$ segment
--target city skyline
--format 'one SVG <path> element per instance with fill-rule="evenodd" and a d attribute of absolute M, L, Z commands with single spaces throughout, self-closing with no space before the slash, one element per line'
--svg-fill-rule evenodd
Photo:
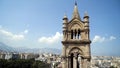
<path fill-rule="evenodd" d="M 65 13 L 70 21 L 73 11 L 75 1 L 73 0 L 65 0 L 67 1 L 62 0 L 58 1 L 40 0 L 36 0 L 32 1 L 33 0 L 22 0 L 18 1 L 14 0 L 1 0 L 0 3 L 0 42 L 4 43 L 12 47 L 16 47 L 33 48 L 46 48 L 44 47 L 51 48 L 55 48 L 62 49 L 62 43 L 61 45 L 62 35 L 62 23 L 63 23 L 62 19 Z M 78 9 L 80 14 L 81 19 L 83 20 L 84 12 L 86 12 L 87 11 L 90 18 L 90 38 L 92 42 L 91 47 L 91 51 L 92 55 L 119 55 L 120 57 L 120 52 L 119 54 L 120 48 L 120 34 L 119 29 L 120 29 L 119 25 L 120 25 L 119 21 L 120 13 L 119 0 L 114 1 L 112 0 L 103 0 L 99 1 L 93 0 L 90 1 L 86 0 L 77 0 Z"/>

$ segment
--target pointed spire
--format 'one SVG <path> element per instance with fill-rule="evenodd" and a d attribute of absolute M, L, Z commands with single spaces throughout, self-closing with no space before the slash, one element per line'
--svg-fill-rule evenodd
<path fill-rule="evenodd" d="M 89 16 L 87 12 L 88 11 L 85 11 L 84 16 L 83 18 L 85 23 L 89 23 Z"/>
<path fill-rule="evenodd" d="M 85 11 L 84 15 L 84 19 L 85 17 L 89 18 L 89 16 L 87 12 L 88 11 Z"/>
<path fill-rule="evenodd" d="M 63 18 L 67 18 L 67 17 L 66 13 L 65 13 Z"/>
<path fill-rule="evenodd" d="M 77 7 L 77 3 L 76 0 L 75 0 L 75 4 Z"/>
<path fill-rule="evenodd" d="M 77 4 L 76 0 L 75 3 L 73 14 L 72 18 L 76 18 L 81 20 L 79 14 Z"/>
<path fill-rule="evenodd" d="M 88 16 L 88 12 L 86 11 L 85 10 L 84 16 Z"/>
<path fill-rule="evenodd" d="M 65 12 L 63 19 L 63 20 L 67 19 L 68 20 L 66 13 Z"/>

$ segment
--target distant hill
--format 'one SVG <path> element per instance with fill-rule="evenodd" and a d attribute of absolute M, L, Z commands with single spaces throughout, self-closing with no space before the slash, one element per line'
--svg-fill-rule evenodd
<path fill-rule="evenodd" d="M 16 48 L 16 51 L 23 53 L 48 53 L 61 54 L 61 49 L 49 48 L 35 48 L 31 49 L 27 48 Z"/>
<path fill-rule="evenodd" d="M 15 51 L 13 50 L 15 49 L 1 42 L 0 43 L 0 51 L 11 52 Z"/>
<path fill-rule="evenodd" d="M 26 48 L 14 48 L 7 45 L 1 42 L 0 43 L 0 51 L 7 52 L 13 52 L 26 53 L 48 53 L 61 54 L 61 49 L 49 48 L 32 48 L 34 49 Z"/>

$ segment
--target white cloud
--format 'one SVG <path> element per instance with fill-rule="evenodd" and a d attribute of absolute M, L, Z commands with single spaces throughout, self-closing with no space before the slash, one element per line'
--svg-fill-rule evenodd
<path fill-rule="evenodd" d="M 98 42 L 101 43 L 107 41 L 111 41 L 116 39 L 116 37 L 112 36 L 109 37 L 109 38 L 98 36 L 100 35 L 95 35 L 95 37 L 94 37 L 92 42 L 94 43 Z"/>
<path fill-rule="evenodd" d="M 23 33 L 26 34 L 29 32 L 27 29 L 26 30 L 25 29 Z"/>
<path fill-rule="evenodd" d="M 92 42 L 94 43 L 97 42 L 104 42 L 105 41 L 105 37 L 102 37 L 98 35 L 96 35 L 93 40 Z"/>
<path fill-rule="evenodd" d="M 117 37 L 111 36 L 110 35 L 110 40 L 115 40 L 116 38 Z"/>
<path fill-rule="evenodd" d="M 19 40 L 23 40 L 24 39 L 24 35 L 22 34 L 14 34 L 11 32 L 1 29 L 0 28 L 0 33 L 1 37 L 6 39 L 7 40 L 12 40 L 16 41 Z"/>
<path fill-rule="evenodd" d="M 55 32 L 57 33 L 53 36 L 47 37 L 40 37 L 38 40 L 39 43 L 43 43 L 52 44 L 59 42 L 62 37 L 62 34 L 58 33 L 60 32 Z"/>
<path fill-rule="evenodd" d="M 24 39 L 24 35 L 13 35 L 13 39 L 16 40 L 23 40 Z"/>

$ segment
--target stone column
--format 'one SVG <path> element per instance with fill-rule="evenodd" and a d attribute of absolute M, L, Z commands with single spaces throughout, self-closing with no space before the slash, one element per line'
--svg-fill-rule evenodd
<path fill-rule="evenodd" d="M 87 68 L 91 68 L 91 65 L 89 61 L 87 61 Z"/>
<path fill-rule="evenodd" d="M 71 68 L 71 56 L 69 56 L 68 59 L 68 68 Z"/>
<path fill-rule="evenodd" d="M 77 60 L 74 56 L 73 59 L 73 68 L 77 68 Z"/>
<path fill-rule="evenodd" d="M 72 39 L 71 38 L 71 32 L 68 32 L 67 39 L 68 40 Z"/>
<path fill-rule="evenodd" d="M 63 44 L 62 56 L 62 68 L 66 68 L 66 62 L 65 51 L 65 46 Z"/>
<path fill-rule="evenodd" d="M 76 39 L 80 39 L 78 37 L 78 30 L 76 33 Z"/>
<path fill-rule="evenodd" d="M 88 64 L 87 66 L 87 59 L 84 59 L 83 66 L 85 68 L 87 68 Z"/>
<path fill-rule="evenodd" d="M 81 68 L 81 56 L 79 54 L 78 58 L 79 68 Z"/>
<path fill-rule="evenodd" d="M 77 53 L 75 51 L 73 59 L 73 68 L 77 68 L 77 63 L 78 59 L 77 61 L 78 56 L 77 58 Z"/>
<path fill-rule="evenodd" d="M 65 49 L 66 49 L 64 45 L 63 44 L 62 55 L 63 56 L 65 56 Z"/>
<path fill-rule="evenodd" d="M 66 68 L 65 65 L 65 60 L 63 60 L 62 63 L 62 68 Z"/>

